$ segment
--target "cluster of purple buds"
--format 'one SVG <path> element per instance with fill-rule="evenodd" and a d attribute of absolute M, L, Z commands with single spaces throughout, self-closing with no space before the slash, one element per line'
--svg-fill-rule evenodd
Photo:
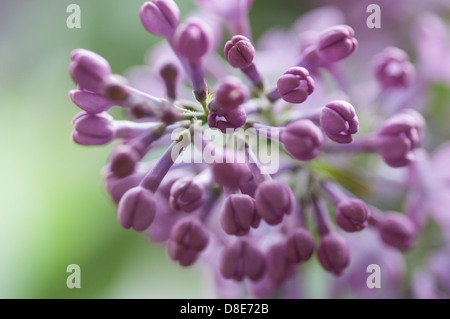
<path fill-rule="evenodd" d="M 381 241 L 401 250 L 412 248 L 418 231 L 407 215 L 399 213 L 383 213 L 354 195 L 332 178 L 320 173 L 320 167 L 311 163 L 322 154 L 369 152 L 378 153 L 387 165 L 395 168 L 407 166 L 415 160 L 415 150 L 420 147 L 424 137 L 425 121 L 416 110 L 405 109 L 385 120 L 372 135 L 356 136 L 360 124 L 355 107 L 347 100 L 330 100 L 307 113 L 292 117 L 280 116 L 290 109 L 301 109 L 316 89 L 327 86 L 318 69 L 328 70 L 338 83 L 338 64 L 356 51 L 357 43 L 353 29 L 346 25 L 338 25 L 319 32 L 316 39 L 299 55 L 299 63 L 280 73 L 276 83 L 267 82 L 258 68 L 258 53 L 248 35 L 234 34 L 224 47 L 224 56 L 230 67 L 241 71 L 245 78 L 230 76 L 214 80 L 205 76 L 213 39 L 212 29 L 202 20 L 190 18 L 180 26 L 180 12 L 174 0 L 154 0 L 141 5 L 140 16 L 143 26 L 152 35 L 164 37 L 178 61 L 164 64 L 159 71 L 167 96 L 156 97 L 133 88 L 120 76 L 113 74 L 106 59 L 88 50 L 77 49 L 72 53 L 69 71 L 78 88 L 70 93 L 70 99 L 83 111 L 74 118 L 73 140 L 80 145 L 103 145 L 114 142 L 114 148 L 104 171 L 107 191 L 118 205 L 118 219 L 122 228 L 148 232 L 149 237 L 167 242 L 168 256 L 183 266 L 193 265 L 200 257 L 218 260 L 220 273 L 223 278 L 237 281 L 270 282 L 273 293 L 297 273 L 299 264 L 310 259 L 315 252 L 323 268 L 336 275 L 344 273 L 351 260 L 351 252 L 343 232 L 356 233 L 370 227 L 379 232 Z M 414 70 L 405 53 L 399 49 L 389 48 L 377 56 L 374 75 L 383 88 L 407 87 L 413 79 Z M 239 137 L 243 129 L 251 130 L 258 138 L 281 147 L 279 171 L 268 174 L 257 155 L 256 146 Z M 196 132 L 209 128 L 219 130 L 222 137 L 244 141 L 237 149 L 217 144 Z M 208 150 L 222 160 L 202 163 L 180 161 L 190 148 L 203 154 Z M 112 107 L 122 107 L 132 120 L 115 120 L 106 112 Z M 194 101 L 178 98 L 179 84 L 192 88 Z M 165 144 L 165 150 L 156 162 L 144 161 L 148 153 L 157 154 Z M 178 83 L 181 74 L 185 74 L 190 83 Z M 295 178 L 300 171 L 309 177 L 305 180 Z M 307 223 L 306 219 L 315 219 L 315 224 Z M 236 160 L 241 156 L 245 159 L 241 162 Z M 335 211 L 330 216 L 329 207 Z"/>

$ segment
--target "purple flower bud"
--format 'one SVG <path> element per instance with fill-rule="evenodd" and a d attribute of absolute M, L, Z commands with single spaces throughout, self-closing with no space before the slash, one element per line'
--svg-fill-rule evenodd
<path fill-rule="evenodd" d="M 351 143 L 353 134 L 357 133 L 359 126 L 359 124 L 354 107 L 349 103 L 345 101 L 332 101 L 326 105 L 322 110 L 320 121 L 322 127 L 328 137 L 332 140 L 338 143 L 345 144 Z"/>
<path fill-rule="evenodd" d="M 68 93 L 72 102 L 83 110 L 88 113 L 100 113 L 106 111 L 114 105 L 112 103 L 106 99 L 101 95 L 93 92 L 87 91 L 77 90 L 73 90 Z"/>
<path fill-rule="evenodd" d="M 233 77 L 229 76 L 224 79 L 217 90 L 215 94 L 215 98 L 213 102 L 213 111 L 222 116 L 233 109 L 237 108 L 240 105 L 245 101 L 249 94 L 248 90 L 238 78 Z"/>
<path fill-rule="evenodd" d="M 192 61 L 197 61 L 203 57 L 210 49 L 212 44 L 212 31 L 210 27 L 199 19 L 192 18 L 187 22 L 182 25 L 177 32 L 175 41 L 178 52 L 189 60 Z"/>
<path fill-rule="evenodd" d="M 146 30 L 154 35 L 166 37 L 171 37 L 174 33 L 179 23 L 180 19 L 180 12 L 178 7 L 173 0 L 154 0 L 151 2 L 145 2 L 142 6 L 140 10 L 140 18 L 143 25 Z"/>
<path fill-rule="evenodd" d="M 253 281 L 257 281 L 262 278 L 265 273 L 266 267 L 264 255 L 252 244 L 246 240 L 239 240 L 229 247 L 225 247 L 222 253 L 220 265 L 220 271 L 223 277 L 227 279 L 233 279 L 237 281 L 242 281 L 244 277 L 248 277 Z"/>
<path fill-rule="evenodd" d="M 104 82 L 111 74 L 111 69 L 107 60 L 101 56 L 91 51 L 83 49 L 76 49 L 71 54 L 71 61 L 69 66 L 69 70 L 73 80 L 77 83 L 80 88 L 97 93 L 101 91 Z"/>
<path fill-rule="evenodd" d="M 211 164 L 211 169 L 213 176 L 215 182 L 224 187 L 228 187 L 233 189 L 238 188 L 242 182 L 247 181 L 251 174 L 251 173 L 247 165 L 243 163 L 238 163 L 235 159 L 235 161 L 226 162 L 226 158 L 225 157 L 223 163 L 215 162 Z"/>
<path fill-rule="evenodd" d="M 324 269 L 333 273 L 339 276 L 348 265 L 350 260 L 349 254 L 349 250 L 348 245 L 344 238 L 335 232 L 331 232 L 322 237 L 318 251 L 318 257 L 320 262 Z"/>
<path fill-rule="evenodd" d="M 134 149 L 134 148 L 128 145 L 124 144 L 118 146 L 113 152 L 111 159 L 111 163 L 110 168 L 111 172 L 115 174 L 118 177 L 122 178 L 127 176 L 133 173 L 135 169 L 137 163 L 140 161 L 141 157 Z"/>
<path fill-rule="evenodd" d="M 127 191 L 139 185 L 144 176 L 144 172 L 138 168 L 134 173 L 123 178 L 118 178 L 115 174 L 109 173 L 106 179 L 106 187 L 110 195 L 115 203 L 118 204 L 120 200 Z"/>
<path fill-rule="evenodd" d="M 167 97 L 173 100 L 177 99 L 176 98 L 177 88 L 177 83 L 179 72 L 177 65 L 172 63 L 168 63 L 161 67 L 160 71 L 160 75 L 164 82 L 166 87 L 166 93 Z"/>
<path fill-rule="evenodd" d="M 286 246 L 284 242 L 280 242 L 271 246 L 267 254 L 266 258 L 267 272 L 269 276 L 272 281 L 279 285 L 291 275 L 293 274 L 295 268 L 293 267 L 294 265 L 287 257 Z"/>
<path fill-rule="evenodd" d="M 187 249 L 184 247 L 179 245 L 173 241 L 169 239 L 168 244 L 168 253 L 171 259 L 175 261 L 178 261 L 180 265 L 186 267 L 191 265 L 195 263 L 198 258 L 199 254 L 197 251 L 191 249 Z"/>
<path fill-rule="evenodd" d="M 415 240 L 416 230 L 414 225 L 410 219 L 406 216 L 398 213 L 391 212 L 384 215 L 382 217 L 378 222 L 377 226 L 381 237 L 384 242 L 389 245 L 397 248 L 401 250 L 407 250 L 411 248 L 414 244 Z"/>
<path fill-rule="evenodd" d="M 337 205 L 336 210 L 336 221 L 339 226 L 345 231 L 350 232 L 354 232 L 359 231 L 363 229 L 367 226 L 369 215 L 369 210 L 366 204 L 362 201 L 356 198 L 349 198 L 349 199 L 342 201 Z"/>
<path fill-rule="evenodd" d="M 285 72 L 277 81 L 277 88 L 278 92 L 283 100 L 290 103 L 300 103 L 304 102 L 307 98 L 314 90 L 314 80 L 309 75 L 309 71 L 302 67 L 292 67 Z"/>
<path fill-rule="evenodd" d="M 110 143 L 115 137 L 115 131 L 113 123 L 113 118 L 109 114 L 105 113 L 91 114 L 83 112 L 75 116 L 73 120 L 74 128 L 73 136 L 73 140 L 77 143 L 81 145 L 91 146 L 92 145 L 104 145 Z"/>
<path fill-rule="evenodd" d="M 255 49 L 249 39 L 244 36 L 240 35 L 236 35 L 230 40 L 225 44 L 224 51 L 225 57 L 229 63 L 232 67 L 241 69 L 249 66 L 253 61 L 255 54 Z"/>
<path fill-rule="evenodd" d="M 311 121 L 307 119 L 301 119 L 287 125 L 282 131 L 280 137 L 286 151 L 295 158 L 299 160 L 308 161 L 316 157 L 323 143 L 323 135 L 320 129 Z"/>
<path fill-rule="evenodd" d="M 232 194 L 226 198 L 225 202 L 222 209 L 220 220 L 223 229 L 226 233 L 231 235 L 242 236 L 247 234 L 251 227 L 258 228 L 260 222 L 260 218 L 256 211 L 254 199 L 247 195 L 239 194 Z"/>
<path fill-rule="evenodd" d="M 118 208 L 118 219 L 121 225 L 126 229 L 133 228 L 137 231 L 144 231 L 150 226 L 153 221 L 155 216 L 156 206 L 153 193 L 150 191 L 140 186 L 137 186 L 127 191 L 120 200 Z"/>
<path fill-rule="evenodd" d="M 385 89 L 401 87 L 409 87 L 413 80 L 415 73 L 414 67 L 410 61 L 407 53 L 400 49 L 393 47 L 388 47 L 374 58 L 374 69 L 376 78 L 381 85 Z"/>
<path fill-rule="evenodd" d="M 204 186 L 198 183 L 192 178 L 180 178 L 172 185 L 170 193 L 170 204 L 173 209 L 177 210 L 181 210 L 185 212 L 191 212 L 195 210 L 201 206 L 204 202 L 205 196 L 205 191 Z"/>
<path fill-rule="evenodd" d="M 319 34 L 316 50 L 320 57 L 327 62 L 336 62 L 345 58 L 352 54 L 356 49 L 358 44 L 357 40 L 353 37 L 354 31 L 350 26 L 344 25 L 338 25 L 326 29 Z"/>
<path fill-rule="evenodd" d="M 219 116 L 216 112 L 211 112 L 208 116 L 208 124 L 210 128 L 215 128 L 219 129 L 222 133 L 226 134 L 228 129 L 232 131 L 230 132 L 234 132 L 234 130 L 239 128 L 243 126 L 246 122 L 247 116 L 245 111 L 243 107 L 238 107 L 227 112 L 224 116 Z"/>
<path fill-rule="evenodd" d="M 258 213 L 264 221 L 270 225 L 276 225 L 281 223 L 285 214 L 289 214 L 293 212 L 295 203 L 294 195 L 289 187 L 285 184 L 281 182 L 271 180 L 263 182 L 259 185 L 255 195 L 256 207 Z"/>
<path fill-rule="evenodd" d="M 413 149 L 421 145 L 423 137 L 423 133 L 425 122 L 422 116 L 414 110 L 409 109 L 393 116 L 387 120 L 379 131 L 377 137 L 376 144 L 378 152 L 383 158 L 387 164 L 393 167 L 400 167 L 408 165 L 414 158 Z"/>
<path fill-rule="evenodd" d="M 176 223 L 172 229 L 170 238 L 173 242 L 182 247 L 186 249 L 193 250 L 197 252 L 203 251 L 207 246 L 209 242 L 209 234 L 207 229 L 201 222 L 196 219 L 189 218 L 185 218 L 180 220 Z"/>
<path fill-rule="evenodd" d="M 292 263 L 297 264 L 309 260 L 313 254 L 315 245 L 314 238 L 310 232 L 303 228 L 298 228 L 292 233 L 288 236 L 286 243 L 286 256 Z"/>

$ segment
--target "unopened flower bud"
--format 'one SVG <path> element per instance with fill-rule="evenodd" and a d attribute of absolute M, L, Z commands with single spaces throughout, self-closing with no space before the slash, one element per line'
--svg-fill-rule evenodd
<path fill-rule="evenodd" d="M 286 256 L 291 262 L 295 264 L 309 260 L 313 254 L 315 245 L 314 238 L 310 232 L 303 228 L 299 228 L 290 234 L 289 233 L 286 243 Z"/>
<path fill-rule="evenodd" d="M 378 132 L 376 143 L 378 152 L 383 158 L 387 164 L 393 167 L 400 167 L 408 165 L 414 158 L 413 150 L 421 145 L 423 137 L 423 133 L 425 122 L 423 118 L 418 112 L 411 109 L 407 109 L 393 116 L 387 120 Z"/>
<path fill-rule="evenodd" d="M 249 176 L 251 176 L 251 172 L 246 164 L 237 162 L 237 158 L 232 159 L 232 160 L 227 162 L 225 157 L 223 163 L 217 162 L 212 163 L 211 169 L 213 176 L 215 182 L 222 186 L 232 188 L 239 188 L 240 184 L 244 181 L 248 180 Z"/>
<path fill-rule="evenodd" d="M 348 245 L 344 238 L 335 232 L 331 232 L 322 237 L 318 251 L 318 257 L 320 262 L 324 269 L 333 273 L 339 276 L 348 265 L 350 260 L 350 257 Z"/>
<path fill-rule="evenodd" d="M 266 271 L 266 267 L 264 255 L 251 243 L 246 240 L 239 240 L 229 247 L 225 247 L 222 253 L 220 265 L 220 271 L 223 277 L 227 279 L 233 279 L 237 281 L 242 281 L 246 276 L 253 281 L 257 281 L 262 278 Z"/>
<path fill-rule="evenodd" d="M 212 32 L 211 28 L 199 19 L 192 19 L 189 21 L 182 25 L 177 32 L 176 37 L 176 47 L 179 53 L 191 61 L 197 61 L 201 58 L 210 50 L 212 43 Z"/>
<path fill-rule="evenodd" d="M 397 213 L 390 212 L 385 215 L 379 221 L 377 225 L 381 237 L 384 242 L 389 245 L 397 248 L 401 250 L 407 250 L 411 248 L 414 244 L 415 240 L 416 230 L 414 225 L 410 219 L 407 216 Z"/>
<path fill-rule="evenodd" d="M 112 103 L 106 99 L 100 94 L 88 91 L 77 90 L 73 90 L 69 92 L 70 98 L 74 104 L 83 110 L 88 113 L 100 113 L 106 111 L 112 107 L 114 103 Z"/>
<path fill-rule="evenodd" d="M 283 100 L 290 103 L 300 103 L 304 102 L 307 98 L 314 90 L 314 80 L 309 75 L 309 71 L 302 67 L 292 67 L 285 72 L 277 81 L 277 88 L 278 92 Z"/>
<path fill-rule="evenodd" d="M 214 104 L 215 108 L 214 111 L 220 115 L 223 115 L 242 104 L 249 95 L 248 91 L 241 81 L 237 78 L 229 76 L 225 78 L 221 83 L 215 94 Z"/>
<path fill-rule="evenodd" d="M 134 148 L 128 145 L 124 144 L 118 146 L 113 152 L 111 157 L 111 161 L 110 170 L 118 177 L 122 178 L 127 176 L 133 173 L 135 169 L 136 165 L 140 160 L 141 158 L 138 153 L 134 149 Z"/>
<path fill-rule="evenodd" d="M 177 222 L 172 229 L 170 239 L 175 243 L 187 249 L 190 249 L 199 252 L 203 251 L 207 246 L 209 242 L 209 235 L 208 231 L 204 225 L 196 219 L 186 218 Z"/>
<path fill-rule="evenodd" d="M 291 275 L 292 275 L 294 268 L 294 264 L 287 258 L 286 247 L 285 242 L 278 242 L 270 247 L 267 253 L 266 258 L 267 272 L 270 278 L 274 282 L 279 285 Z"/>
<path fill-rule="evenodd" d="M 354 107 L 349 103 L 345 101 L 334 101 L 327 104 L 322 110 L 320 121 L 320 123 L 327 136 L 332 140 L 338 143 L 347 144 L 352 142 L 352 135 L 358 132 L 359 122 Z"/>
<path fill-rule="evenodd" d="M 74 125 L 73 140 L 80 145 L 84 145 L 88 146 L 93 145 L 104 145 L 110 143 L 115 137 L 115 131 L 113 123 L 113 118 L 109 114 L 105 113 L 91 114 L 82 112 L 75 117 L 73 121 Z"/>
<path fill-rule="evenodd" d="M 257 211 L 263 220 L 270 225 L 276 225 L 281 223 L 284 217 L 284 215 L 292 213 L 294 209 L 295 201 L 294 196 L 290 188 L 285 184 L 281 182 L 271 180 L 263 182 L 259 185 L 255 195 L 256 205 Z"/>
<path fill-rule="evenodd" d="M 111 68 L 107 60 L 101 56 L 91 51 L 83 49 L 76 49 L 71 54 L 71 61 L 69 66 L 69 70 L 73 80 L 77 83 L 80 88 L 97 93 L 100 92 L 105 81 L 111 74 Z"/>
<path fill-rule="evenodd" d="M 311 121 L 307 119 L 301 119 L 287 125 L 282 131 L 280 138 L 286 151 L 296 159 L 306 161 L 313 159 L 318 155 L 320 149 L 323 144 L 323 135 L 321 130 Z"/>
<path fill-rule="evenodd" d="M 200 207 L 203 203 L 205 198 L 205 191 L 204 186 L 198 183 L 192 178 L 181 178 L 172 185 L 170 193 L 170 204 L 173 209 L 177 210 L 181 210 L 185 212 L 191 212 L 195 210 Z"/>
<path fill-rule="evenodd" d="M 175 31 L 178 26 L 180 19 L 180 12 L 178 7 L 176 3 L 172 0 L 154 0 L 150 2 L 145 2 L 142 6 L 140 10 L 140 18 L 143 25 L 146 30 L 151 33 L 158 36 L 169 37 L 173 35 Z"/>
<path fill-rule="evenodd" d="M 226 233 L 231 235 L 242 236 L 248 233 L 251 227 L 257 227 L 260 222 L 260 218 L 256 211 L 254 199 L 247 195 L 239 194 L 232 194 L 226 198 L 225 202 L 222 209 L 220 220 L 223 229 Z"/>
<path fill-rule="evenodd" d="M 410 61 L 408 55 L 403 50 L 393 47 L 388 47 L 375 57 L 374 62 L 374 69 L 376 78 L 384 89 L 403 87 L 404 88 L 409 87 L 413 80 L 415 73 L 414 67 Z"/>
<path fill-rule="evenodd" d="M 225 44 L 224 51 L 225 57 L 229 63 L 232 67 L 241 69 L 249 66 L 253 61 L 255 54 L 255 49 L 249 39 L 244 36 L 240 35 L 236 35 L 230 40 Z"/>
<path fill-rule="evenodd" d="M 349 199 L 342 201 L 337 205 L 336 210 L 336 221 L 339 226 L 344 230 L 348 232 L 354 232 L 359 231 L 363 229 L 367 226 L 369 215 L 369 210 L 366 204 L 362 201 L 356 198 L 349 198 Z"/>
<path fill-rule="evenodd" d="M 245 111 L 242 107 L 238 107 L 229 111 L 225 115 L 221 116 L 214 112 L 211 112 L 208 116 L 208 124 L 210 128 L 215 128 L 219 129 L 222 133 L 226 134 L 228 130 L 232 132 L 237 129 L 243 126 L 246 122 L 247 116 Z"/>
<path fill-rule="evenodd" d="M 133 228 L 137 231 L 144 231 L 150 226 L 153 221 L 155 216 L 156 206 L 153 193 L 150 191 L 140 186 L 137 186 L 127 191 L 120 200 L 118 208 L 118 218 L 121 225 L 126 229 Z"/>
<path fill-rule="evenodd" d="M 354 37 L 354 30 L 350 27 L 346 25 L 337 25 L 324 30 L 320 33 L 317 44 L 316 49 L 317 52 L 322 59 L 327 62 L 336 62 L 345 58 L 352 54 L 356 50 L 357 46 L 357 41 Z"/>

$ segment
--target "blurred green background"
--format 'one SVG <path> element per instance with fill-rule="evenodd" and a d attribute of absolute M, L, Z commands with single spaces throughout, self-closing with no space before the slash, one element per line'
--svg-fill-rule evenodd
<path fill-rule="evenodd" d="M 81 0 L 75 1 L 53 0 L 32 1 L 22 0 L 0 0 L 0 210 L 0 298 L 158 298 L 207 297 L 199 270 L 195 268 L 182 269 L 169 260 L 164 249 L 148 243 L 142 234 L 122 229 L 116 219 L 116 209 L 103 189 L 100 174 L 111 147 L 86 148 L 77 145 L 71 141 L 72 117 L 79 111 L 70 101 L 67 92 L 75 87 L 68 73 L 69 54 L 74 48 L 82 47 L 98 52 L 109 60 L 114 72 L 121 73 L 131 66 L 143 64 L 146 52 L 158 39 L 148 34 L 140 24 L 138 13 L 143 0 Z M 301 1 L 284 0 L 282 8 L 274 1 L 257 0 L 252 11 L 252 22 L 255 34 L 259 35 L 267 28 L 276 24 L 288 26 L 302 13 Z M 82 29 L 68 29 L 66 8 L 71 2 L 81 6 Z M 68 289 L 66 285 L 68 264 L 78 264 L 81 268 L 81 289 Z M 191 0 L 179 0 L 178 2 L 184 17 L 193 7 Z M 267 12 L 277 12 L 268 17 Z"/>

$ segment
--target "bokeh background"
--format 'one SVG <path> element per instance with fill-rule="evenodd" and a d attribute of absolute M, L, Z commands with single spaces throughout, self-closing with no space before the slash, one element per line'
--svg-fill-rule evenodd
<path fill-rule="evenodd" d="M 143 0 L 79 0 L 75 1 L 53 0 L 32 1 L 22 0 L 0 0 L 0 252 L 0 298 L 191 298 L 207 296 L 199 268 L 182 269 L 169 260 L 164 249 L 148 243 L 142 234 L 121 229 L 116 219 L 116 209 L 103 189 L 100 174 L 110 150 L 109 146 L 89 148 L 79 146 L 71 141 L 72 118 L 78 111 L 68 98 L 68 91 L 75 87 L 68 73 L 69 54 L 72 50 L 79 47 L 90 49 L 106 57 L 115 73 L 123 73 L 127 68 L 144 63 L 146 51 L 159 39 L 149 35 L 141 25 L 138 13 Z M 256 37 L 273 24 L 290 25 L 305 9 L 298 1 L 285 0 L 280 9 L 274 1 L 257 0 L 252 11 L 253 26 Z M 68 29 L 66 8 L 71 2 L 81 6 L 81 29 Z M 81 268 L 81 289 L 68 289 L 66 285 L 68 264 L 78 264 Z M 191 0 L 177 1 L 184 17 L 194 8 Z"/>
<path fill-rule="evenodd" d="M 68 98 L 68 91 L 75 87 L 69 75 L 68 68 L 70 51 L 79 47 L 90 49 L 107 58 L 115 73 L 123 73 L 130 67 L 144 64 L 146 53 L 159 39 L 148 34 L 141 25 L 138 12 L 144 0 L 43 0 L 39 1 L 15 0 L 0 0 L 0 298 L 194 298 L 211 296 L 200 269 L 196 267 L 182 269 L 169 260 L 164 249 L 148 242 L 143 234 L 122 229 L 116 219 L 116 208 L 102 187 L 100 172 L 111 150 L 110 146 L 88 148 L 77 145 L 71 141 L 72 118 L 78 111 Z M 252 27 L 256 39 L 268 28 L 275 25 L 288 27 L 304 12 L 308 10 L 308 2 L 297 0 L 256 0 L 251 12 Z M 323 273 L 315 259 L 306 265 L 308 274 L 305 282 L 312 297 L 324 297 Z M 66 8 L 71 2 L 81 6 L 81 29 L 68 29 Z M 81 268 L 81 289 L 68 289 L 66 267 L 71 264 L 78 264 Z M 434 95 L 435 110 L 445 112 L 450 92 L 448 88 L 438 87 Z M 184 17 L 194 8 L 192 0 L 176 0 Z M 441 113 L 434 118 L 443 121 L 447 118 Z"/>

